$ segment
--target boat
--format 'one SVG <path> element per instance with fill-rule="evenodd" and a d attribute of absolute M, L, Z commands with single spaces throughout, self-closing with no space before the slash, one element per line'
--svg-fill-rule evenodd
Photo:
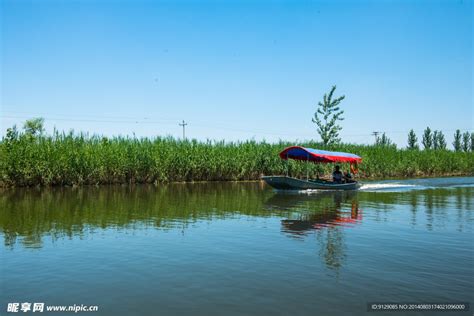
<path fill-rule="evenodd" d="M 278 190 L 306 190 L 310 189 L 315 190 L 356 190 L 361 186 L 356 180 L 346 180 L 340 183 L 338 183 L 321 179 L 310 179 L 307 171 L 306 179 L 300 179 L 288 176 L 288 166 L 286 176 L 279 175 L 275 176 L 263 176 L 262 179 L 269 185 Z M 352 172 L 355 173 L 357 169 L 356 167 L 358 163 L 362 162 L 362 158 L 354 154 L 341 152 L 335 152 L 315 149 L 298 146 L 290 146 L 292 147 L 285 148 L 279 155 L 281 159 L 288 161 L 288 159 L 316 163 L 350 163 Z"/>
<path fill-rule="evenodd" d="M 360 185 L 357 181 L 353 181 L 348 183 L 335 183 L 330 181 L 315 179 L 299 179 L 286 176 L 263 176 L 262 179 L 268 184 L 274 188 L 280 190 L 306 190 L 310 189 L 317 190 L 354 190 L 358 189 Z"/>

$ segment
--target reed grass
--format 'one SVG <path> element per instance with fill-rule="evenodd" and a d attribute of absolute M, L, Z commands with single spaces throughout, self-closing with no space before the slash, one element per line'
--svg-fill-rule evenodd
<path fill-rule="evenodd" d="M 3 138 L 0 143 L 0 186 L 32 186 L 134 183 L 153 183 L 183 181 L 208 181 L 257 180 L 263 175 L 285 174 L 287 166 L 277 155 L 283 148 L 295 144 L 282 141 L 278 143 L 257 142 L 253 140 L 238 142 L 179 140 L 169 137 L 144 138 L 87 136 L 83 134 L 63 133 L 57 132 L 53 135 L 34 136 L 22 133 L 14 138 Z M 416 150 L 398 149 L 392 146 L 369 146 L 350 144 L 343 144 L 327 147 L 315 142 L 305 142 L 298 145 L 315 148 L 348 152 L 354 153 L 363 157 L 363 162 L 359 167 L 359 178 L 368 178 L 467 175 L 474 175 L 474 154 L 470 152 L 457 152 L 446 150 Z M 305 177 L 307 170 L 306 163 L 290 161 L 288 167 L 292 176 Z M 310 175 L 329 173 L 332 166 L 308 164 Z"/>

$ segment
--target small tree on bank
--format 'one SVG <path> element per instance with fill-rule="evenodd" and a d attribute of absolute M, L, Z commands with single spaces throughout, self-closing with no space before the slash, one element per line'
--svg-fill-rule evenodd
<path fill-rule="evenodd" d="M 432 143 L 433 149 L 437 150 L 438 148 L 439 150 L 438 136 L 438 132 L 439 131 L 435 130 L 434 129 L 432 139 Z"/>
<path fill-rule="evenodd" d="M 20 133 L 19 132 L 16 125 L 13 125 L 13 127 L 7 129 L 5 140 L 8 142 L 14 141 L 17 140 Z"/>
<path fill-rule="evenodd" d="M 433 142 L 432 140 L 433 149 L 437 150 L 442 149 L 446 149 L 446 143 L 445 139 L 444 134 L 440 131 L 435 130 L 433 133 Z"/>
<path fill-rule="evenodd" d="M 411 129 L 408 135 L 408 149 L 413 150 L 419 149 L 418 143 L 418 139 L 413 129 Z"/>
<path fill-rule="evenodd" d="M 392 146 L 394 145 L 392 141 L 387 137 L 385 133 L 383 133 L 381 137 L 377 137 L 376 140 L 376 146 Z"/>
<path fill-rule="evenodd" d="M 422 139 L 422 143 L 424 147 L 424 149 L 431 149 L 433 144 L 433 140 L 431 130 L 428 126 L 424 131 Z"/>
<path fill-rule="evenodd" d="M 340 142 L 339 131 L 343 129 L 336 122 L 344 119 L 341 115 L 345 112 L 339 109 L 339 105 L 345 97 L 344 95 L 333 99 L 333 95 L 336 88 L 335 84 L 331 89 L 329 93 L 324 95 L 323 102 L 318 102 L 318 108 L 314 115 L 314 118 L 312 118 L 312 122 L 316 124 L 318 132 L 322 140 L 325 145 L 330 145 Z"/>
<path fill-rule="evenodd" d="M 462 137 L 460 130 L 459 129 L 455 131 L 453 145 L 455 151 L 461 151 L 462 147 L 461 141 Z"/>
<path fill-rule="evenodd" d="M 471 136 L 471 152 L 474 152 L 474 132 L 472 132 L 470 138 Z"/>
<path fill-rule="evenodd" d="M 42 118 L 32 118 L 34 119 L 27 120 L 24 124 L 23 128 L 24 128 L 26 134 L 33 136 L 37 136 L 42 134 L 44 131 L 44 119 Z"/>
<path fill-rule="evenodd" d="M 436 140 L 436 148 L 434 149 L 440 149 L 445 150 L 447 145 L 444 134 L 443 135 L 442 131 L 437 131 L 437 134 L 435 138 Z"/>
<path fill-rule="evenodd" d="M 464 134 L 463 132 L 463 138 L 462 136 L 463 141 L 462 146 L 463 151 L 467 152 L 469 151 L 471 146 L 470 139 L 470 134 L 469 132 L 465 132 Z"/>

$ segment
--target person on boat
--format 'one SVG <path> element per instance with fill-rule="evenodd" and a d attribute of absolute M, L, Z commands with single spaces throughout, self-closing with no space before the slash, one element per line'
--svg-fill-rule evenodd
<path fill-rule="evenodd" d="M 351 171 L 347 171 L 344 175 L 344 179 L 346 183 L 350 183 L 353 182 L 353 178 L 350 172 Z"/>
<path fill-rule="evenodd" d="M 340 172 L 340 167 L 337 165 L 336 165 L 332 175 L 333 177 L 333 182 L 336 183 L 342 183 L 343 177 L 343 175 L 341 171 Z"/>

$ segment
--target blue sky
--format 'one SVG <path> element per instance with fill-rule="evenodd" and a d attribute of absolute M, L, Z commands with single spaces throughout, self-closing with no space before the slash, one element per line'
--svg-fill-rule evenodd
<path fill-rule="evenodd" d="M 473 130 L 473 1 L 154 1 L 43 1 L 3 0 L 1 10 L 1 135 L 13 124 L 20 125 L 28 117 L 43 116 L 49 133 L 53 129 L 83 131 L 93 134 L 150 136 L 163 135 L 181 136 L 180 120 L 188 121 L 187 136 L 200 139 L 243 140 L 247 139 L 288 140 L 320 139 L 311 120 L 317 103 L 333 84 L 337 85 L 337 94 L 347 95 L 342 104 L 345 114 L 341 136 L 345 142 L 373 143 L 372 131 L 385 131 L 389 137 L 400 145 L 406 145 L 406 133 L 412 128 L 419 133 L 427 126 L 444 131 L 450 143 L 454 129 Z"/>

